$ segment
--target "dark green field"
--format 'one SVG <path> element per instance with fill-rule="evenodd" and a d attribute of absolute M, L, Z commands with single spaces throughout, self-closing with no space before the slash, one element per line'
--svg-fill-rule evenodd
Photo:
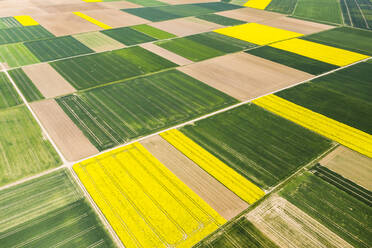
<path fill-rule="evenodd" d="M 274 248 L 278 246 L 274 243 L 243 216 L 224 227 L 220 230 L 211 236 L 205 239 L 194 247 L 197 248 L 234 248 L 238 247 L 261 248 Z"/>
<path fill-rule="evenodd" d="M 84 54 L 93 53 L 94 51 L 87 47 L 83 44 L 74 38 L 70 36 L 66 36 L 62 37 L 58 37 L 56 38 L 37 41 L 25 42 L 24 44 L 39 60 L 43 62 L 50 61 L 58 59 L 70 57 Z"/>
<path fill-rule="evenodd" d="M 9 74 L 12 78 L 20 90 L 27 100 L 29 102 L 40 100 L 44 98 L 43 96 L 26 74 L 24 72 L 21 68 L 17 69 L 16 69 L 8 71 Z"/>
<path fill-rule="evenodd" d="M 354 1 L 340 0 L 341 7 L 344 19 L 345 24 L 356 27 L 361 28 L 368 29 L 372 29 L 372 2 L 368 0 L 356 0 Z"/>
<path fill-rule="evenodd" d="M 292 14 L 295 8 L 295 6 L 298 0 L 272 0 L 265 10 L 267 10 L 281 13 L 286 14 Z"/>
<path fill-rule="evenodd" d="M 110 37 L 128 46 L 144 43 L 152 41 L 155 41 L 156 39 L 152 37 L 141 32 L 135 30 L 128 27 L 121 27 L 123 28 L 110 29 L 102 31 L 101 32 Z"/>
<path fill-rule="evenodd" d="M 159 40 L 164 39 L 168 39 L 176 37 L 176 35 L 172 34 L 162 30 L 156 28 L 145 24 L 141 24 L 143 25 L 139 25 L 133 26 L 130 28 L 140 32 L 152 37 Z"/>
<path fill-rule="evenodd" d="M 267 59 L 302 71 L 315 75 L 321 74 L 328 71 L 338 68 L 338 66 L 333 65 L 316 60 L 296 54 L 272 47 L 266 46 L 261 47 L 247 51 L 247 53 Z"/>
<path fill-rule="evenodd" d="M 177 66 L 177 65 L 140 47 L 131 47 L 118 50 L 68 59 L 54 62 L 50 64 L 68 81 L 77 89 L 84 89 L 129 78 Z"/>
<path fill-rule="evenodd" d="M 308 214 L 355 247 L 368 248 L 372 242 L 372 208 L 336 187 L 323 180 L 319 177 L 307 172 L 291 181 L 279 194 Z"/>
<path fill-rule="evenodd" d="M 236 100 L 176 70 L 161 73 L 91 90 L 75 95 L 68 96 L 57 99 L 57 101 L 64 110 L 89 139 L 99 150 L 103 150 L 139 137 L 164 129 L 168 127 L 227 106 L 237 102 Z"/>
<path fill-rule="evenodd" d="M 48 30 L 39 25 L 35 25 L 37 26 L 27 26 L 15 27 L 4 29 L 0 29 L 0 45 L 14 43 L 28 41 L 36 40 L 54 37 L 53 33 L 52 35 Z"/>
<path fill-rule="evenodd" d="M 298 0 L 298 2 L 293 15 L 296 16 L 308 19 L 315 21 L 334 23 L 338 24 L 342 24 L 342 20 L 340 2 L 337 0 Z"/>
<path fill-rule="evenodd" d="M 231 26 L 243 24 L 246 22 L 235 19 L 219 15 L 215 14 L 205 14 L 207 15 L 203 15 L 197 16 L 197 18 L 211 22 L 222 25 L 227 26 Z"/>
<path fill-rule="evenodd" d="M 22 104 L 22 101 L 15 89 L 4 72 L 0 72 L 0 109 L 3 109 L 21 104 Z"/>
<path fill-rule="evenodd" d="M 0 196 L 1 219 L 0 226 L 0 242 L 3 247 L 37 247 L 41 248 L 46 247 L 92 247 L 95 245 L 101 247 L 114 247 L 113 243 L 100 222 L 95 213 L 84 199 L 82 194 L 70 177 L 67 171 L 63 169 L 52 173 L 1 191 Z"/>
<path fill-rule="evenodd" d="M 262 188 L 268 189 L 290 175 L 299 168 L 310 162 L 331 147 L 332 142 L 310 131 L 280 117 L 272 114 L 253 104 L 248 104 L 240 107 L 198 122 L 193 125 L 182 127 L 181 131 L 242 175 Z"/>
<path fill-rule="evenodd" d="M 2 185 L 15 181 L 19 179 L 39 173 L 45 170 L 56 167 L 61 164 L 61 160 L 49 141 L 45 139 L 39 126 L 31 114 L 25 106 L 19 106 L 17 107 L 4 110 L 0 110 L 0 125 L 1 129 L 0 136 L 0 147 L 1 151 L 0 156 L 0 185 Z"/>
<path fill-rule="evenodd" d="M 297 104 L 335 120 L 363 131 L 372 135 L 372 105 L 371 100 L 372 85 L 371 80 L 372 65 L 368 63 L 361 63 L 329 75 L 319 78 L 308 83 L 302 84 L 275 94 Z"/>
<path fill-rule="evenodd" d="M 13 17 L 1 17 L 0 20 L 0 29 L 4 29 L 16 27 L 22 27 L 22 25 Z"/>
<path fill-rule="evenodd" d="M 372 32 L 353 28 L 345 27 L 342 27 L 330 30 L 319 33 L 303 37 L 302 39 L 308 40 L 328 45 L 348 50 L 356 52 L 367 55 L 372 56 Z"/>

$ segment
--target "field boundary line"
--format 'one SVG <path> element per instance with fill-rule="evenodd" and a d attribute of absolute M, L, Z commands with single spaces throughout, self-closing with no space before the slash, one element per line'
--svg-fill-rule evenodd
<path fill-rule="evenodd" d="M 360 7 L 359 3 L 357 2 L 359 1 L 354 0 L 361 14 L 366 25 L 367 29 L 369 29 L 369 26 L 364 14 L 361 8 Z"/>

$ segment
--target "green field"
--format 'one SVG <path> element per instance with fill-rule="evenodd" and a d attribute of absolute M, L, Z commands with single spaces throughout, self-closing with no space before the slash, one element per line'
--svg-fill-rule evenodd
<path fill-rule="evenodd" d="M 253 104 L 248 104 L 198 122 L 193 125 L 186 126 L 180 129 L 185 134 L 224 162 L 242 175 L 262 188 L 268 189 L 290 175 L 299 168 L 310 162 L 331 147 L 332 142 L 312 132 L 280 117 L 272 114 Z"/>
<path fill-rule="evenodd" d="M 37 26 L 27 26 L 15 27 L 4 29 L 0 29 L 0 45 L 14 43 L 28 41 L 36 40 L 54 37 L 53 33 L 52 35 L 48 30 L 39 25 L 35 25 Z"/>
<path fill-rule="evenodd" d="M 237 102 L 236 100 L 176 70 L 172 70 L 128 81 L 83 92 L 76 95 L 71 95 L 57 99 L 58 103 L 75 123 L 99 150 L 103 150 L 129 141 L 133 139 L 155 132 L 227 106 Z"/>
<path fill-rule="evenodd" d="M 333 23 L 342 24 L 341 8 L 339 0 L 298 0 L 298 2 L 293 15 L 299 17 L 313 20 L 314 21 L 328 22 Z"/>
<path fill-rule="evenodd" d="M 308 214 L 355 247 L 368 248 L 372 242 L 372 208 L 341 190 L 318 177 L 312 174 L 307 172 L 291 181 L 279 194 Z"/>
<path fill-rule="evenodd" d="M 24 44 L 40 61 L 44 62 L 64 58 L 80 55 L 91 53 L 95 52 L 74 38 L 70 36 L 63 36 L 65 37 L 60 37 L 49 39 L 42 40 L 38 41 L 25 42 Z"/>
<path fill-rule="evenodd" d="M 255 47 L 256 45 L 243 41 L 233 38 L 222 35 L 212 32 L 208 32 L 206 33 L 198 34 L 180 38 L 169 40 L 156 42 L 155 44 L 159 46 L 177 54 L 195 62 L 200 61 L 229 53 L 240 51 L 249 48 Z"/>
<path fill-rule="evenodd" d="M 267 10 L 281 13 L 286 14 L 292 14 L 295 8 L 296 4 L 298 0 L 272 0 L 265 10 Z"/>
<path fill-rule="evenodd" d="M 12 78 L 20 90 L 27 100 L 29 102 L 44 99 L 43 95 L 40 92 L 29 78 L 20 67 L 19 69 L 15 69 L 8 71 L 9 74 Z"/>
<path fill-rule="evenodd" d="M 203 15 L 197 16 L 197 18 L 208 21 L 214 23 L 226 26 L 231 26 L 238 25 L 246 23 L 246 22 L 231 18 L 215 14 L 205 14 L 207 15 Z"/>
<path fill-rule="evenodd" d="M 93 50 L 99 50 L 97 51 L 108 50 L 112 50 L 116 49 L 121 48 L 123 47 L 122 43 L 119 42 L 102 33 L 97 31 L 98 32 L 90 32 L 73 35 L 73 37 L 82 43 L 86 46 Z M 107 48 L 111 48 L 112 49 L 107 49 Z"/>
<path fill-rule="evenodd" d="M 154 0 L 128 0 L 126 1 L 130 2 L 140 5 L 148 7 L 152 7 L 157 6 L 168 5 L 165 3 L 160 1 Z"/>
<path fill-rule="evenodd" d="M 353 28 L 345 27 L 341 27 L 335 29 L 329 30 L 311 35 L 306 36 L 301 39 L 303 39 L 312 41 L 332 46 L 352 51 L 367 55 L 372 56 L 372 41 L 371 43 L 372 36 L 372 32 Z"/>
<path fill-rule="evenodd" d="M 141 32 L 135 30 L 128 27 L 121 27 L 123 28 L 110 29 L 102 31 L 101 32 L 106 35 L 128 46 L 154 41 L 156 40 L 156 39 L 152 37 Z"/>
<path fill-rule="evenodd" d="M 1 17 L 0 20 L 0 29 L 4 29 L 16 27 L 22 27 L 22 25 L 13 17 Z"/>
<path fill-rule="evenodd" d="M 20 97 L 13 86 L 4 72 L 0 72 L 0 110 L 5 108 L 12 107 L 23 103 Z"/>
<path fill-rule="evenodd" d="M 338 66 L 333 65 L 316 60 L 283 50 L 267 46 L 263 46 L 265 47 L 261 47 L 247 51 L 247 53 L 270 60 L 274 62 L 278 63 L 315 75 L 321 74 L 328 71 L 338 68 Z"/>
<path fill-rule="evenodd" d="M 372 2 L 367 0 L 356 0 L 354 1 L 340 0 L 341 7 L 344 19 L 344 23 L 348 25 L 360 28 L 368 29 L 372 30 Z"/>
<path fill-rule="evenodd" d="M 5 62 L 10 67 L 18 67 L 26 65 L 38 63 L 40 62 L 30 50 L 21 43 L 16 43 L 18 44 L 14 44 L 4 45 L 0 46 L 0 60 L 1 62 Z"/>
<path fill-rule="evenodd" d="M 176 35 L 172 34 L 162 30 L 156 28 L 145 24 L 140 25 L 132 26 L 131 29 L 141 32 L 156 39 L 160 40 L 164 39 L 168 39 L 176 37 Z"/>
<path fill-rule="evenodd" d="M 177 65 L 138 46 L 113 51 L 79 57 L 52 62 L 51 65 L 68 81 L 77 89 L 84 89 L 129 78 L 177 66 Z"/>
<path fill-rule="evenodd" d="M 279 96 L 299 105 L 326 116 L 330 118 L 363 131 L 372 135 L 372 107 L 371 98 L 372 86 L 371 82 L 372 70 L 372 65 L 368 63 L 361 63 L 353 66 L 325 76 L 308 83 L 302 84 L 275 94 Z"/>
<path fill-rule="evenodd" d="M 0 226 L 0 242 L 3 247 L 36 247 L 40 248 L 47 247 L 93 247 L 95 245 L 101 247 L 114 247 L 110 238 L 92 209 L 84 199 L 82 194 L 73 181 L 70 175 L 64 168 L 57 171 L 1 191 L 0 192 Z"/>
<path fill-rule="evenodd" d="M 274 248 L 279 246 L 274 243 L 266 236 L 244 217 L 241 217 L 219 230 L 219 231 L 208 237 L 194 247 L 197 248 L 234 248 L 238 247 L 261 248 Z"/>
<path fill-rule="evenodd" d="M 47 169 L 53 168 L 61 164 L 61 161 L 57 154 L 48 140 L 45 139 L 40 128 L 30 113 L 25 106 L 20 106 L 18 107 L 0 111 L 0 125 L 1 129 L 0 136 L 0 186 L 8 183 L 43 171 Z"/>

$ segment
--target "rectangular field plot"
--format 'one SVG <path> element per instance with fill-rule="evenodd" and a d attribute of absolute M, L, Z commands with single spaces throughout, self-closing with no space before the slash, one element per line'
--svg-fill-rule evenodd
<path fill-rule="evenodd" d="M 267 10 L 281 13 L 286 14 L 291 14 L 293 11 L 295 7 L 298 0 L 272 0 L 265 10 Z"/>
<path fill-rule="evenodd" d="M 128 141 L 131 139 L 151 133 L 227 106 L 237 102 L 238 101 L 178 71 L 168 71 L 146 77 L 140 78 L 117 84 L 91 90 L 75 95 L 68 96 L 57 99 L 57 101 L 64 110 L 89 139 L 100 151 Z"/>
<path fill-rule="evenodd" d="M 207 15 L 201 15 L 196 17 L 198 18 L 207 21 L 215 23 L 220 25 L 227 26 L 231 26 L 243 24 L 246 22 L 235 19 L 223 16 L 216 14 L 205 14 Z"/>
<path fill-rule="evenodd" d="M 4 62 L 6 63 L 8 67 L 18 67 L 22 66 L 36 63 L 40 62 L 36 57 L 25 45 L 21 43 L 16 43 L 18 44 L 14 44 L 4 45 L 0 46 L 0 62 Z"/>
<path fill-rule="evenodd" d="M 310 162 L 331 147 L 331 142 L 295 124 L 275 115 L 273 115 L 262 109 L 252 104 L 249 104 L 198 122 L 194 125 L 186 126 L 179 130 L 220 160 L 249 180 L 259 186 L 266 189 L 273 186 L 285 178 L 290 175 L 300 167 Z"/>
<path fill-rule="evenodd" d="M 294 16 L 301 17 L 307 19 L 312 19 L 310 20 L 325 22 L 342 24 L 343 22 L 340 4 L 339 0 L 298 0 L 298 2 L 294 12 Z"/>
<path fill-rule="evenodd" d="M 288 243 L 295 247 L 304 248 L 313 247 L 311 248 L 325 247 L 352 248 L 352 246 L 325 227 L 320 223 L 283 198 L 276 195 L 273 195 L 247 214 L 247 218 L 263 233 L 281 247 L 288 247 Z"/>
<path fill-rule="evenodd" d="M 114 82 L 149 73 L 177 66 L 177 65 L 138 46 L 103 53 L 84 56 L 53 62 L 51 64 L 55 70 L 61 74 L 71 85 L 80 90 L 108 83 Z"/>
<path fill-rule="evenodd" d="M 372 241 L 371 229 L 372 217 L 372 211 L 371 207 L 353 197 L 318 177 L 307 172 L 291 181 L 279 194 L 304 212 L 319 222 L 354 247 L 360 247 L 365 248 L 369 247 Z"/>
<path fill-rule="evenodd" d="M 38 247 L 42 248 L 59 246 L 68 247 L 114 247 L 112 242 L 94 212 L 84 199 L 82 194 L 70 177 L 67 171 L 63 169 L 52 173 L 0 191 L 0 207 L 2 210 L 0 213 L 0 241 L 3 247 Z"/>
<path fill-rule="evenodd" d="M 43 96 L 40 92 L 35 86 L 31 80 L 24 72 L 21 68 L 17 69 L 16 69 L 8 71 L 9 74 L 12 78 L 16 84 L 17 86 L 25 97 L 28 102 L 30 102 L 43 99 L 44 98 Z"/>
<path fill-rule="evenodd" d="M 361 28 L 368 29 L 372 29 L 372 18 L 371 14 L 372 6 L 372 2 L 367 0 L 359 0 L 353 1 L 341 0 L 340 2 L 345 24 L 356 27 Z"/>
<path fill-rule="evenodd" d="M 140 32 L 141 32 L 156 39 L 168 39 L 176 37 L 175 35 L 162 30 L 156 28 L 145 24 L 143 24 L 141 25 L 133 26 L 130 28 Z"/>
<path fill-rule="evenodd" d="M 128 27 L 123 27 L 121 28 L 111 29 L 103 31 L 100 31 L 104 34 L 128 46 L 149 42 L 158 40 L 154 38 L 141 32 L 135 30 Z"/>
<path fill-rule="evenodd" d="M 87 32 L 89 33 L 85 33 L 73 35 L 74 38 L 78 40 L 86 46 L 93 50 L 97 52 L 101 52 L 113 50 L 123 48 L 125 47 L 125 45 L 100 32 Z"/>
<path fill-rule="evenodd" d="M 0 185 L 2 185 L 18 179 L 38 173 L 47 169 L 53 168 L 61 164 L 61 161 L 49 141 L 44 138 L 41 130 L 25 106 L 18 107 L 0 111 L 0 125 L 1 129 L 0 134 L 0 147 L 1 151 L 0 158 Z"/>
<path fill-rule="evenodd" d="M 264 9 L 270 4 L 271 0 L 248 0 L 247 3 L 244 4 L 244 6 L 252 8 L 261 9 L 263 10 Z"/>
<path fill-rule="evenodd" d="M 265 47 L 261 47 L 247 51 L 247 53 L 270 60 L 274 62 L 282 64 L 314 75 L 321 74 L 328 71 L 338 68 L 338 66 L 323 62 L 300 55 L 283 50 L 268 46 L 263 46 Z"/>
<path fill-rule="evenodd" d="M 244 217 L 241 217 L 225 226 L 219 230 L 219 231 L 208 237 L 194 247 L 197 248 L 234 248 L 238 247 L 261 248 L 274 248 L 279 247 L 274 243 L 258 229 L 250 222 Z"/>
<path fill-rule="evenodd" d="M 95 52 L 74 38 L 70 36 L 66 36 L 64 37 L 60 37 L 38 41 L 34 41 L 23 43 L 40 61 L 44 62 L 64 58 L 91 53 Z"/>
<path fill-rule="evenodd" d="M 22 101 L 20 97 L 13 86 L 4 72 L 0 72 L 0 112 L 2 108 L 3 109 L 21 104 L 22 104 Z"/>
<path fill-rule="evenodd" d="M 36 40 L 54 37 L 55 36 L 41 26 L 37 25 L 38 26 L 15 27 L 4 29 L 0 29 L 0 45 L 1 45 L 20 42 Z"/>
<path fill-rule="evenodd" d="M 191 247 L 227 221 L 217 214 L 214 210 L 155 158 L 138 142 L 130 145 L 84 161 L 78 164 L 74 165 L 74 169 L 86 188 L 109 222 L 126 248 L 137 247 Z"/>

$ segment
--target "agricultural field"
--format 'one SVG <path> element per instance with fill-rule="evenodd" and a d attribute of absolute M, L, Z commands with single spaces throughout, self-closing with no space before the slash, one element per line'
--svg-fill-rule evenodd
<path fill-rule="evenodd" d="M 355 27 L 367 29 L 372 29 L 372 18 L 371 14 L 372 8 L 372 2 L 367 0 L 359 0 L 353 1 L 341 0 L 340 3 L 345 24 Z"/>
<path fill-rule="evenodd" d="M 19 247 L 23 246 L 32 247 L 49 247 L 56 246 L 73 247 L 82 246 L 87 247 L 91 246 L 110 247 L 114 247 L 113 243 L 100 222 L 94 211 L 83 198 L 82 194 L 65 168 L 33 180 L 28 181 L 10 188 L 0 191 L 0 207 L 2 210 L 0 214 L 0 241 L 3 247 Z"/>
<path fill-rule="evenodd" d="M 77 57 L 58 61 L 49 64 L 58 72 L 74 87 L 79 90 L 114 82 L 145 74 L 162 70 L 177 66 L 177 65 L 140 47 L 137 46 L 113 51 Z"/>
<path fill-rule="evenodd" d="M 285 14 L 292 14 L 298 1 L 299 0 L 272 0 L 265 10 L 277 12 Z"/>
<path fill-rule="evenodd" d="M 1 17 L 0 20 L 0 29 L 4 29 L 16 27 L 21 27 L 22 25 L 13 17 Z"/>
<path fill-rule="evenodd" d="M 0 45 L 2 45 L 21 42 L 28 41 L 50 38 L 54 37 L 54 35 L 52 34 L 47 30 L 38 24 L 37 26 L 25 26 L 0 29 Z"/>
<path fill-rule="evenodd" d="M 201 15 L 196 17 L 198 18 L 207 21 L 215 23 L 220 25 L 227 26 L 231 26 L 243 24 L 246 22 L 235 19 L 223 16 L 216 14 L 205 14 L 207 15 Z"/>
<path fill-rule="evenodd" d="M 114 150 L 110 152 L 74 165 L 74 169 L 82 182 L 121 240 L 125 247 L 181 247 L 191 247 L 227 221 L 223 218 L 156 159 L 139 143 L 135 143 L 128 146 Z"/>
<path fill-rule="evenodd" d="M 371 242 L 371 234 L 372 212 L 371 207 L 362 202 L 338 188 L 318 177 L 308 172 L 306 172 L 289 183 L 279 194 L 307 214 L 319 222 L 354 247 L 368 247 Z"/>
<path fill-rule="evenodd" d="M 23 103 L 21 99 L 17 93 L 15 89 L 4 72 L 0 72 L 0 110 L 15 106 Z"/>
<path fill-rule="evenodd" d="M 10 68 L 18 67 L 26 65 L 38 63 L 40 62 L 36 57 L 24 44 L 20 43 L 15 43 L 17 44 L 1 45 L 0 48 L 0 61 L 5 63 L 7 67 L 12 67 Z"/>
<path fill-rule="evenodd" d="M 247 246 L 251 248 L 274 248 L 279 246 L 274 243 L 250 222 L 245 217 L 241 217 L 225 226 L 215 233 L 202 241 L 197 245 L 193 247 L 198 248 L 228 248 L 243 247 Z"/>
<path fill-rule="evenodd" d="M 73 37 L 88 47 L 96 52 L 102 52 L 123 48 L 125 47 L 125 45 L 119 42 L 100 32 L 87 32 L 89 33 L 85 33 L 73 35 Z"/>
<path fill-rule="evenodd" d="M 129 140 L 152 133 L 173 125 L 177 124 L 230 105 L 238 101 L 233 98 L 228 96 L 176 70 L 172 70 L 155 74 L 153 75 L 98 88 L 80 93 L 56 99 L 59 104 L 69 116 L 99 150 L 104 150 L 129 141 Z"/>
<path fill-rule="evenodd" d="M 0 186 L 10 182 L 56 167 L 61 164 L 61 160 L 57 154 L 49 141 L 44 138 L 40 128 L 26 107 L 22 105 L 17 107 L 3 110 L 0 110 L 0 125 L 1 129 L 0 136 L 0 146 L 1 150 L 0 159 Z"/>
<path fill-rule="evenodd" d="M 35 86 L 28 76 L 27 76 L 21 68 L 17 68 L 19 69 L 15 69 L 8 71 L 8 72 L 10 76 L 14 81 L 17 86 L 25 97 L 28 102 L 30 102 L 40 100 L 44 98 L 40 92 Z"/>
<path fill-rule="evenodd" d="M 299 0 L 296 6 L 293 14 L 294 16 L 312 20 L 317 21 L 329 23 L 342 24 L 343 20 L 342 18 L 341 11 L 340 2 L 337 0 Z"/>
<path fill-rule="evenodd" d="M 164 31 L 153 27 L 145 24 L 143 24 L 141 25 L 133 26 L 130 28 L 140 32 L 141 32 L 158 40 L 167 39 L 173 38 L 176 37 L 175 35 Z"/>
<path fill-rule="evenodd" d="M 180 129 L 181 132 L 236 171 L 249 180 L 262 188 L 267 189 L 274 186 L 280 181 L 289 176 L 299 168 L 305 165 L 320 155 L 332 146 L 330 141 L 319 136 L 278 116 L 272 114 L 252 104 L 248 104 L 229 111 L 198 122 L 193 125 L 186 126 Z"/>
<path fill-rule="evenodd" d="M 122 27 L 124 28 L 108 29 L 110 30 L 100 31 L 104 34 L 128 46 L 154 41 L 156 40 L 156 39 L 152 37 L 141 32 L 140 32 L 128 27 Z"/>

